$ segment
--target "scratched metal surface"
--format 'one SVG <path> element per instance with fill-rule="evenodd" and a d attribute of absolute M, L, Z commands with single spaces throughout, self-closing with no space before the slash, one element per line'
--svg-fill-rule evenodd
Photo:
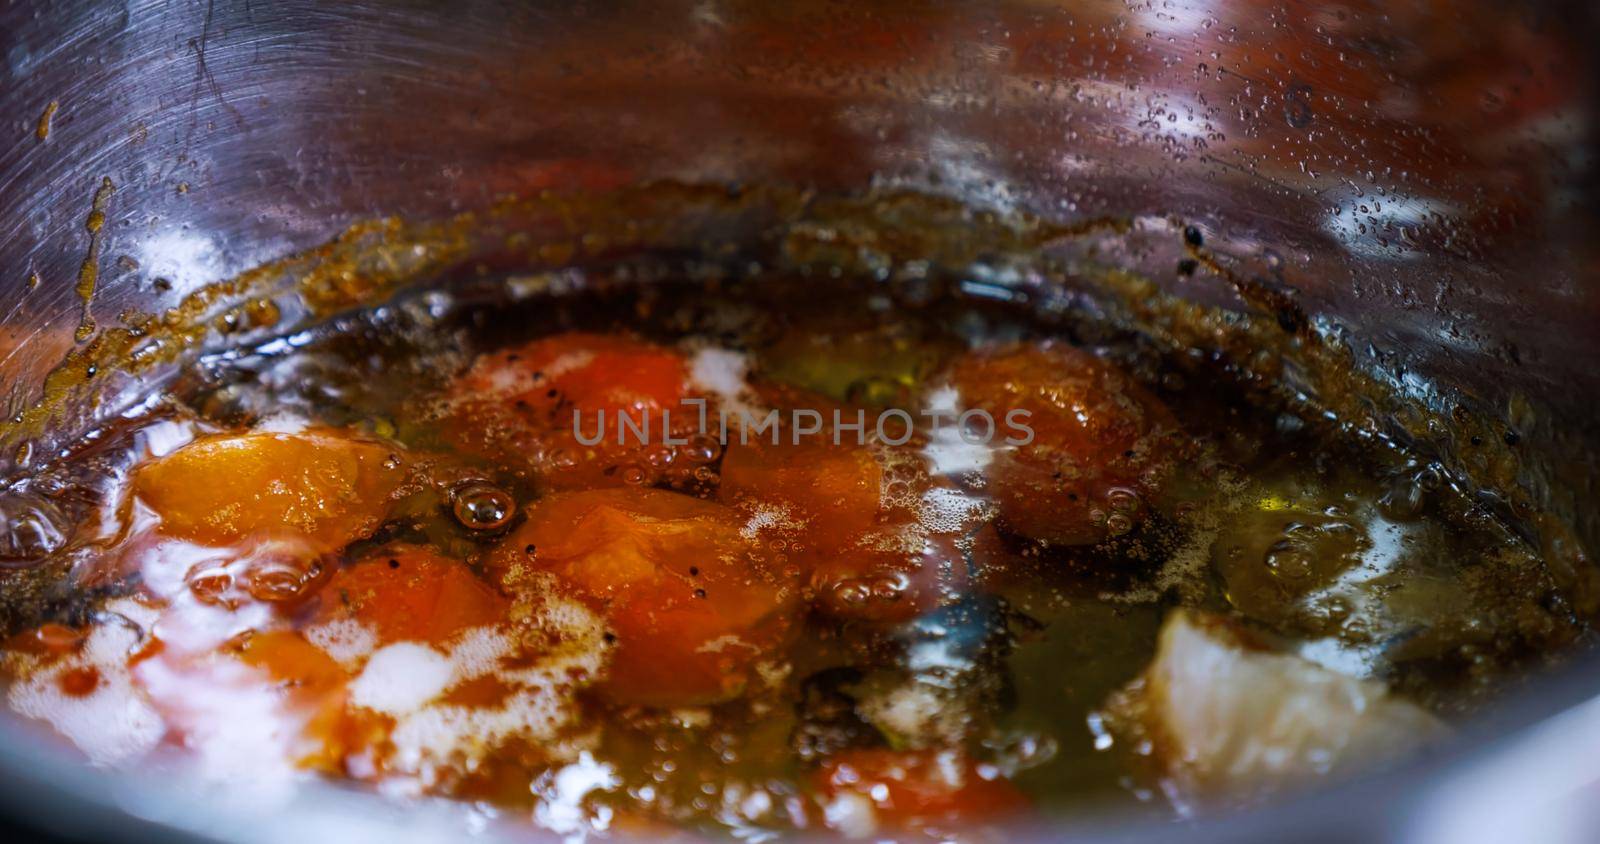
<path fill-rule="evenodd" d="M 73 288 L 89 242 L 83 223 L 102 178 L 114 181 L 93 312 L 106 325 L 129 305 L 155 311 L 196 287 L 327 238 L 352 219 L 394 213 L 428 217 L 560 180 L 576 161 L 642 177 L 795 181 L 848 191 L 875 182 L 927 187 L 980 204 L 1074 219 L 1105 214 L 1193 219 L 1245 267 L 1294 289 L 1309 310 L 1392 353 L 1395 376 L 1424 393 L 1423 377 L 1456 387 L 1488 410 L 1505 414 L 1515 388 L 1566 421 L 1590 415 L 1595 374 L 1597 304 L 1589 249 L 1594 178 L 1586 145 L 1594 76 L 1578 4 L 1527 6 L 1444 2 L 1331 5 L 1259 2 L 956 3 L 929 8 L 880 4 L 691 2 L 578 4 L 221 2 L 10 3 L 1 14 L 0 122 L 11 137 L 0 149 L 1 370 L 15 405 L 71 344 L 82 306 Z M 52 101 L 60 104 L 42 141 L 37 122 Z"/>
<path fill-rule="evenodd" d="M 1503 421 L 1541 455 L 1523 481 L 1552 495 L 1594 537 L 1600 301 L 1596 256 L 1594 130 L 1596 13 L 1587 2 L 1292 2 L 1191 0 L 913 4 L 701 0 L 565 3 L 124 0 L 120 3 L 0 1 L 0 352 L 0 382 L 8 414 L 36 399 L 40 379 L 73 345 L 85 308 L 75 288 L 91 239 L 84 226 L 96 187 L 111 179 L 91 314 L 104 327 L 128 307 L 159 311 L 199 286 L 326 240 L 351 221 L 378 215 L 435 216 L 594 173 L 720 181 L 776 180 L 849 191 L 875 184 L 924 188 L 984 206 L 1074 220 L 1105 215 L 1194 223 L 1239 270 L 1291 291 L 1327 332 L 1341 331 L 1393 383 L 1444 410 L 1458 405 Z M 1158 252 L 1141 255 L 1175 291 L 1184 285 Z"/>

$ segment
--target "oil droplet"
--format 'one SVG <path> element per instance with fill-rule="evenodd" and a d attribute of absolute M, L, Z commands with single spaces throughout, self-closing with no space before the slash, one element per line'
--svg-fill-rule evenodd
<path fill-rule="evenodd" d="M 495 486 L 485 483 L 473 483 L 457 489 L 453 495 L 453 514 L 460 524 L 469 529 L 479 531 L 494 530 L 505 526 L 515 514 L 515 502 L 509 493 Z"/>
<path fill-rule="evenodd" d="M 248 571 L 246 589 L 251 596 L 263 602 L 281 603 L 295 600 L 306 594 L 317 580 L 322 571 L 320 563 L 313 562 L 308 566 L 291 559 L 276 558 L 255 562 Z"/>
<path fill-rule="evenodd" d="M 191 569 L 185 577 L 186 584 L 196 600 L 208 605 L 233 609 L 237 603 L 232 596 L 233 584 L 233 576 L 221 566 L 206 564 L 200 564 Z"/>
<path fill-rule="evenodd" d="M 568 470 L 577 466 L 578 462 L 577 458 L 567 449 L 559 448 L 550 452 L 549 458 L 552 465 L 559 470 Z"/>
<path fill-rule="evenodd" d="M 714 461 L 721 455 L 721 445 L 716 438 L 708 434 L 696 434 L 689 439 L 689 443 L 680 450 L 688 461 L 699 463 L 709 463 Z"/>
<path fill-rule="evenodd" d="M 1109 490 L 1106 496 L 1107 502 L 1113 513 L 1131 515 L 1135 514 L 1140 510 L 1141 500 L 1137 492 L 1121 487 L 1116 487 Z"/>
<path fill-rule="evenodd" d="M 621 468 L 619 475 L 625 483 L 636 486 L 645 484 L 649 478 L 648 473 L 641 467 L 635 464 L 627 464 Z"/>
<path fill-rule="evenodd" d="M 1302 580 L 1312 573 L 1314 565 L 1305 549 L 1290 540 L 1283 540 L 1271 546 L 1266 553 L 1264 561 L 1266 568 L 1275 576 L 1288 580 Z"/>
<path fill-rule="evenodd" d="M 676 451 L 673 447 L 662 444 L 657 444 L 646 449 L 643 453 L 643 457 L 648 464 L 659 469 L 669 466 L 674 460 L 676 456 Z"/>
<path fill-rule="evenodd" d="M 56 623 L 45 623 L 36 628 L 33 634 L 34 641 L 42 648 L 51 653 L 60 654 L 77 649 L 85 639 L 84 634 L 79 630 Z"/>
<path fill-rule="evenodd" d="M 853 404 L 863 404 L 871 406 L 889 406 L 903 401 L 905 390 L 902 385 L 890 378 L 882 376 L 870 376 L 850 383 L 846 389 L 846 400 Z"/>
<path fill-rule="evenodd" d="M 857 608 L 865 605 L 872 598 L 872 588 L 862 580 L 851 579 L 833 583 L 829 590 L 832 603 L 842 608 Z"/>

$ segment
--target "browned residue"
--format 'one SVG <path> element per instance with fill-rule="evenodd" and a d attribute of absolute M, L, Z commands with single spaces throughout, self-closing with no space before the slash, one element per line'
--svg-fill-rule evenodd
<path fill-rule="evenodd" d="M 89 248 L 79 271 L 76 287 L 76 293 L 82 301 L 82 316 L 74 337 L 81 343 L 93 334 L 96 325 L 91 312 L 92 301 L 97 285 L 99 263 L 105 219 L 105 208 L 115 190 L 115 185 L 109 177 L 104 177 L 94 196 L 90 213 L 85 222 L 85 228 L 90 237 Z"/>
<path fill-rule="evenodd" d="M 36 129 L 36 135 L 39 141 L 43 141 L 47 139 L 51 131 L 52 125 L 52 120 L 59 108 L 60 104 L 58 100 L 52 100 L 45 108 L 38 121 Z"/>
<path fill-rule="evenodd" d="M 285 316 L 297 322 L 370 306 L 407 284 L 452 272 L 479 274 L 495 269 L 558 265 L 608 253 L 626 254 L 683 246 L 680 222 L 714 217 L 727 222 L 711 240 L 692 244 L 704 254 L 727 254 L 737 240 L 776 236 L 782 265 L 841 269 L 856 273 L 887 261 L 927 260 L 936 265 L 960 267 L 993 255 L 1028 256 L 1052 283 L 1080 287 L 1106 301 L 1120 303 L 1123 320 L 1166 350 L 1209 349 L 1251 384 L 1274 385 L 1291 365 L 1316 399 L 1304 418 L 1321 419 L 1326 412 L 1353 430 L 1378 431 L 1395 423 L 1406 437 L 1444 456 L 1456 453 L 1451 442 L 1473 443 L 1457 469 L 1472 486 L 1496 491 L 1525 517 L 1542 509 L 1518 482 L 1523 463 L 1486 418 L 1446 419 L 1358 369 L 1347 345 L 1319 335 L 1296 305 L 1270 286 L 1237 275 L 1197 243 L 1185 250 L 1204 274 L 1214 274 L 1244 301 L 1248 312 L 1236 314 L 1169 295 L 1151 280 L 1096 258 L 1092 248 L 1071 267 L 1045 254 L 1068 254 L 1067 245 L 1127 235 L 1129 220 L 1104 219 L 1063 225 L 1023 215 L 973 210 L 951 199 L 907 193 L 879 193 L 861 197 L 828 197 L 780 187 L 754 187 L 731 193 L 720 186 L 653 184 L 594 194 L 545 193 L 531 199 L 507 199 L 487 209 L 428 224 L 386 219 L 358 223 L 332 242 L 189 293 L 176 306 L 161 314 L 97 333 L 89 314 L 111 181 L 103 180 L 87 225 L 92 241 L 77 282 L 85 308 L 79 346 L 46 379 L 42 400 L 10 422 L 0 421 L 0 447 L 12 447 L 50 428 L 58 412 L 91 387 L 92 373 L 138 373 L 175 361 L 216 336 L 274 326 Z M 1600 611 L 1600 582 L 1579 598 L 1582 606 Z M 157 278 L 155 289 L 171 287 Z"/>

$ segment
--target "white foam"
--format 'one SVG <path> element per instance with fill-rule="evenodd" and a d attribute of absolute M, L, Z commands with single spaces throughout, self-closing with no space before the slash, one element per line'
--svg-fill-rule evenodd
<path fill-rule="evenodd" d="M 455 671 L 450 659 L 429 646 L 413 642 L 402 642 L 386 646 L 373 653 L 362 672 L 351 684 L 351 703 L 391 715 L 402 715 L 416 710 L 439 696 L 450 687 Z"/>
<path fill-rule="evenodd" d="M 917 512 L 919 525 L 932 533 L 953 534 L 963 534 L 986 519 L 988 505 L 984 500 L 957 488 L 937 486 L 923 493 Z"/>
<path fill-rule="evenodd" d="M 823 805 L 823 812 L 828 828 L 837 831 L 846 838 L 859 839 L 872 836 L 877 832 L 878 826 L 876 810 L 872 802 L 867 796 L 843 790 Z"/>
<path fill-rule="evenodd" d="M 396 719 L 390 738 L 395 751 L 389 769 L 410 773 L 423 788 L 434 784 L 445 769 L 474 766 L 483 755 L 513 738 L 539 746 L 553 763 L 572 759 L 597 741 L 598 735 L 575 735 L 579 713 L 576 695 L 588 678 L 598 677 L 611 653 L 602 620 L 581 603 L 550 594 L 536 578 L 523 585 L 530 589 L 511 616 L 521 619 L 522 628 L 478 627 L 460 633 L 446 651 L 416 642 L 390 645 L 374 653 L 352 688 L 352 703 L 388 713 Z M 491 675 L 507 689 L 504 698 L 492 705 L 464 706 L 441 700 L 464 683 Z M 513 668 L 502 665 L 507 656 L 529 656 L 538 656 L 531 664 Z M 370 674 L 370 688 L 362 689 Z"/>
<path fill-rule="evenodd" d="M 250 782 L 251 788 L 233 798 L 248 803 L 269 804 L 288 795 L 297 776 L 296 761 L 304 727 L 304 715 L 285 709 L 281 693 L 266 670 L 241 663 L 230 655 L 212 653 L 196 660 L 185 658 L 169 661 L 166 654 L 140 662 L 134 671 L 138 683 L 168 718 L 174 734 L 181 735 L 184 746 L 192 752 L 197 772 L 205 779 L 218 782 Z"/>
<path fill-rule="evenodd" d="M 928 397 L 924 412 L 937 412 L 941 424 L 931 430 L 922 454 L 932 463 L 932 470 L 935 474 L 950 475 L 962 475 L 984 471 L 993 461 L 996 447 L 994 443 L 1003 436 L 997 431 L 990 430 L 988 442 L 968 442 L 972 435 L 963 438 L 961 428 L 955 420 L 961 410 L 958 391 L 953 387 L 946 385 L 932 391 Z"/>
<path fill-rule="evenodd" d="M 135 686 L 127 664 L 130 651 L 141 641 L 140 629 L 120 623 L 102 623 L 93 628 L 79 652 L 51 661 L 33 654 L 15 652 L 6 656 L 7 667 L 17 678 L 7 691 L 7 702 L 19 715 L 44 721 L 79 748 L 96 765 L 111 766 L 141 757 L 155 747 L 165 732 L 165 725 L 142 691 Z M 155 611 L 131 600 L 124 599 L 110 602 L 105 609 L 119 614 L 145 630 L 154 619 Z M 72 671 L 94 671 L 99 677 L 91 693 L 73 697 L 62 690 L 62 677 Z"/>
<path fill-rule="evenodd" d="M 609 807 L 598 806 L 591 812 L 584 804 L 590 794 L 617 789 L 623 783 L 611 765 L 595 761 L 590 753 L 584 752 L 573 762 L 540 777 L 533 785 L 533 790 L 540 800 L 534 811 L 534 820 L 542 827 L 563 836 L 566 842 L 583 841 L 590 830 L 604 831 L 609 825 L 611 814 Z"/>
<path fill-rule="evenodd" d="M 496 364 L 488 371 L 485 386 L 488 393 L 495 397 L 515 395 L 531 391 L 552 379 L 587 366 L 595 359 L 594 353 L 587 350 L 575 350 L 560 356 L 539 370 L 533 370 L 526 366 L 514 364 L 499 357 L 484 358 Z"/>
<path fill-rule="evenodd" d="M 352 618 L 338 618 L 306 628 L 303 633 L 308 640 L 347 670 L 354 670 L 376 649 L 377 637 L 374 631 Z"/>
<path fill-rule="evenodd" d="M 253 430 L 262 433 L 297 434 L 304 432 L 311 426 L 309 419 L 303 415 L 285 410 L 279 410 L 269 414 L 257 422 Z"/>
<path fill-rule="evenodd" d="M 715 396 L 720 408 L 728 413 L 730 420 L 739 418 L 737 414 L 744 413 L 759 416 L 761 411 L 748 384 L 749 359 L 744 353 L 717 347 L 705 347 L 696 351 L 690 361 L 690 381 L 695 390 Z"/>
<path fill-rule="evenodd" d="M 768 530 L 782 530 L 787 531 L 799 528 L 804 523 L 797 520 L 788 508 L 780 506 L 762 504 L 755 507 L 746 523 L 740 530 L 741 538 L 748 540 L 757 539 L 762 532 Z"/>

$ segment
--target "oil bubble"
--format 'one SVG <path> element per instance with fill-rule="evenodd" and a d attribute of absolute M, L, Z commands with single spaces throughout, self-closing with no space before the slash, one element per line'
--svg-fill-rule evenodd
<path fill-rule="evenodd" d="M 624 483 L 636 486 L 642 486 L 649 482 L 650 476 L 643 467 L 635 464 L 627 464 L 620 469 L 619 474 Z"/>
<path fill-rule="evenodd" d="M 55 504 L 42 496 L 25 493 L 11 493 L 0 500 L 0 569 L 32 567 L 41 563 L 65 546 L 67 538 L 66 517 Z"/>
<path fill-rule="evenodd" d="M 477 531 L 497 530 L 509 523 L 515 512 L 515 502 L 510 494 L 496 486 L 485 483 L 472 483 L 457 489 L 453 494 L 452 510 L 457 521 L 466 528 Z"/>
<path fill-rule="evenodd" d="M 282 603 L 296 600 L 308 593 L 320 574 L 320 566 L 314 563 L 308 567 L 286 559 L 271 559 L 257 562 L 250 566 L 246 576 L 246 591 L 255 599 L 271 603 Z"/>
<path fill-rule="evenodd" d="M 679 450 L 688 461 L 699 463 L 709 463 L 715 461 L 721 454 L 721 444 L 716 438 L 706 434 L 696 434 L 690 438 L 688 444 Z"/>
<path fill-rule="evenodd" d="M 203 562 L 191 569 L 185 576 L 185 582 L 194 598 L 204 604 L 232 609 L 237 603 L 232 594 L 234 584 L 232 575 L 222 566 Z"/>

